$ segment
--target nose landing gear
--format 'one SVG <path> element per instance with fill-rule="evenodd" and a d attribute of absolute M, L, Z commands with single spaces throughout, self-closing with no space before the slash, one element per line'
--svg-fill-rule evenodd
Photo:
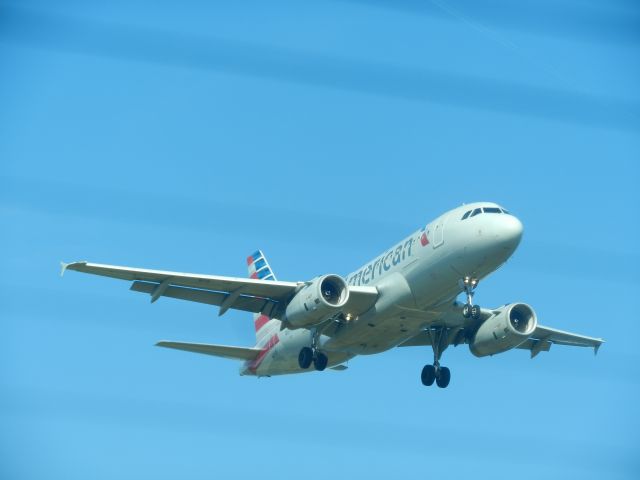
<path fill-rule="evenodd" d="M 473 302 L 474 291 L 478 284 L 478 279 L 466 276 L 459 282 L 463 288 L 467 298 L 466 304 L 464 306 L 462 312 L 464 318 L 471 318 L 475 320 L 479 319 L 481 314 L 481 309 L 479 305 L 474 305 Z"/>
<path fill-rule="evenodd" d="M 443 327 L 428 328 L 427 332 L 431 339 L 431 343 L 434 354 L 434 361 L 432 365 L 425 365 L 422 370 L 421 377 L 422 384 L 426 386 L 431 386 L 435 382 L 439 388 L 446 388 L 449 384 L 451 376 L 449 368 L 441 366 L 439 361 L 443 351 L 448 347 L 448 338 L 447 329 Z"/>

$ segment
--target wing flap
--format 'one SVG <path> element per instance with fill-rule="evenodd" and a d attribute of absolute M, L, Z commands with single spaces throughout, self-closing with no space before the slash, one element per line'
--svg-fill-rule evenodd
<path fill-rule="evenodd" d="M 250 361 L 255 360 L 262 351 L 261 349 L 253 348 L 230 346 L 210 344 L 193 343 L 166 341 L 160 341 L 155 345 L 162 347 L 169 348 L 191 352 L 238 360 Z"/>
<path fill-rule="evenodd" d="M 222 305 L 229 296 L 227 293 L 189 288 L 169 286 L 163 291 L 162 296 L 201 303 L 218 306 Z M 233 308 L 249 312 L 269 314 L 278 303 L 268 299 L 243 295 L 239 295 L 233 302 Z M 159 284 L 139 281 L 134 281 L 129 289 L 138 292 L 152 294 L 157 289 Z"/>
<path fill-rule="evenodd" d="M 520 349 L 527 350 L 531 352 L 531 358 L 535 357 L 538 354 L 543 351 L 547 352 L 551 349 L 552 342 L 545 340 L 539 340 L 530 338 L 515 348 Z"/>
<path fill-rule="evenodd" d="M 370 286 L 349 286 L 349 298 L 347 303 L 344 308 L 344 313 L 349 313 L 355 316 L 360 315 L 364 313 L 374 306 L 379 296 L 377 288 Z"/>

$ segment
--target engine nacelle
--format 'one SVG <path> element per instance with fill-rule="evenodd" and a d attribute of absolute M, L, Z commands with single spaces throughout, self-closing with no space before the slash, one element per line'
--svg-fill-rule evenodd
<path fill-rule="evenodd" d="M 537 317 L 533 309 L 528 304 L 514 303 L 497 309 L 494 314 L 482 323 L 469 344 L 470 351 L 476 356 L 480 357 L 500 353 L 516 347 L 525 342 L 537 327 Z"/>
<path fill-rule="evenodd" d="M 339 312 L 342 307 L 347 303 L 349 296 L 349 289 L 344 279 L 337 275 L 331 274 L 316 278 L 300 290 L 293 298 L 287 306 L 285 312 L 285 318 L 292 328 L 308 327 L 319 323 L 328 318 L 333 314 Z"/>

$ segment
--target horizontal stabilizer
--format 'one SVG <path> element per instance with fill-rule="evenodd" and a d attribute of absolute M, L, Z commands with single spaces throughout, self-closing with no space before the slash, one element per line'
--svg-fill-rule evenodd
<path fill-rule="evenodd" d="M 159 341 L 156 346 L 175 349 L 221 357 L 230 359 L 252 361 L 261 353 L 262 349 L 221 345 L 194 343 L 177 342 L 167 341 Z"/>

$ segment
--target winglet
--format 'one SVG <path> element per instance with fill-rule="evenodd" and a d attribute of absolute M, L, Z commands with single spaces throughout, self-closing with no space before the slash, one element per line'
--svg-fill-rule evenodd
<path fill-rule="evenodd" d="M 600 343 L 594 346 L 594 356 L 597 356 L 598 351 L 602 344 L 603 343 Z"/>
<path fill-rule="evenodd" d="M 67 263 L 60 261 L 61 266 L 61 270 L 60 275 L 62 277 L 67 269 L 73 269 L 71 270 L 77 269 L 73 267 L 79 265 L 85 265 L 89 262 L 83 261 Z"/>

